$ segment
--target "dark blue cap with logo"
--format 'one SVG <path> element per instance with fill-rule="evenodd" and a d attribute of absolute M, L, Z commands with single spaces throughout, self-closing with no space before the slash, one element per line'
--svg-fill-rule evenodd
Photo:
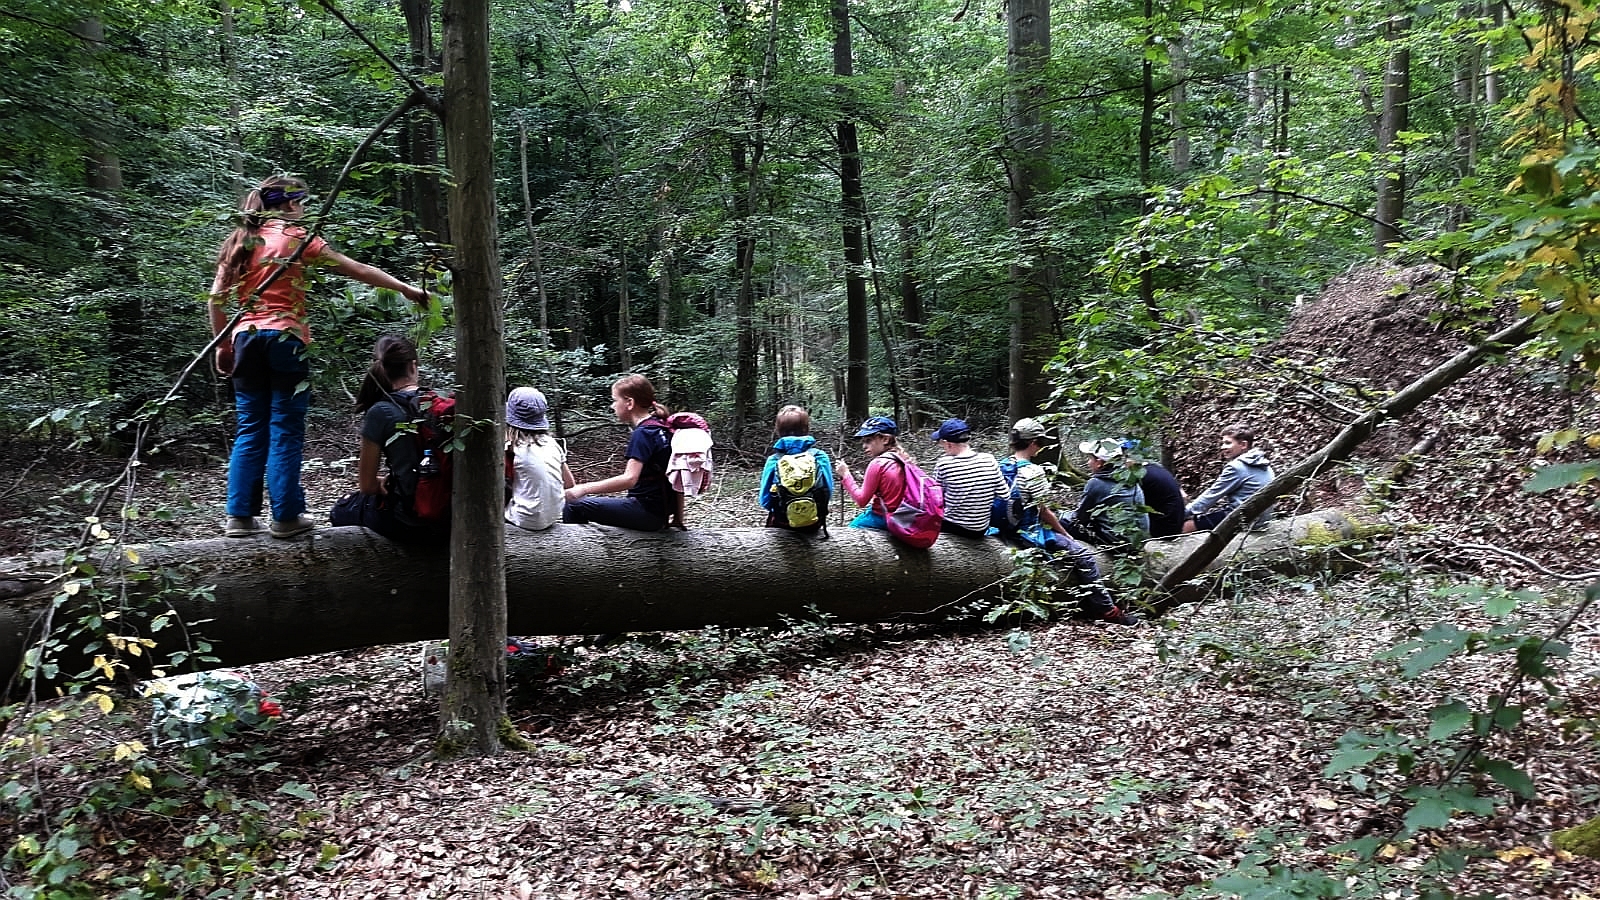
<path fill-rule="evenodd" d="M 882 416 L 873 416 L 864 421 L 854 436 L 858 438 L 878 434 L 898 435 L 898 426 L 892 419 Z"/>

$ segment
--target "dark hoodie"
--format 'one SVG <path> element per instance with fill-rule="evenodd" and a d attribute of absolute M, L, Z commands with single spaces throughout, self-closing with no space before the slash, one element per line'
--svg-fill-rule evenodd
<path fill-rule="evenodd" d="M 1227 514 L 1245 502 L 1275 477 L 1267 456 L 1261 448 L 1253 446 L 1249 450 L 1229 462 L 1217 479 L 1204 493 L 1189 503 L 1186 512 L 1190 517 L 1213 510 Z M 1258 528 L 1273 517 L 1275 510 L 1270 507 L 1252 523 L 1252 528 Z"/>

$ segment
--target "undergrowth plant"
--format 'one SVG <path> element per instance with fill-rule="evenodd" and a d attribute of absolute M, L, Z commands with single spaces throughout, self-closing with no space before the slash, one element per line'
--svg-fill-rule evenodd
<path fill-rule="evenodd" d="M 1276 831 L 1251 842 L 1235 867 L 1192 892 L 1195 896 L 1234 895 L 1249 899 L 1275 897 L 1357 898 L 1408 895 L 1452 898 L 1451 880 L 1488 849 L 1449 835 L 1449 827 L 1462 816 L 1489 816 L 1500 806 L 1532 801 L 1536 784 L 1515 758 L 1528 711 L 1541 708 L 1558 717 L 1564 704 L 1557 669 L 1570 650 L 1563 637 L 1600 597 L 1600 585 L 1592 586 L 1553 627 L 1543 632 L 1513 613 L 1546 601 L 1538 592 L 1480 583 L 1441 586 L 1432 593 L 1432 601 L 1456 612 L 1410 634 L 1371 657 L 1381 668 L 1363 667 L 1366 696 L 1399 702 L 1419 694 L 1431 699 L 1422 717 L 1377 716 L 1340 736 L 1322 773 L 1373 807 L 1366 830 L 1319 850 L 1329 862 L 1317 866 L 1284 861 L 1285 841 L 1305 841 Z M 1459 677 L 1460 667 L 1473 663 L 1503 673 L 1501 683 L 1484 694 L 1471 690 L 1476 681 Z M 1218 647 L 1203 635 L 1195 635 L 1196 647 L 1215 653 Z M 1268 680 L 1277 689 L 1291 691 L 1293 686 Z M 1295 855 L 1310 855 L 1304 846 Z"/>
<path fill-rule="evenodd" d="M 54 900 L 106 897 L 247 896 L 256 876 L 272 867 L 276 842 L 301 838 L 313 816 L 288 817 L 238 785 L 278 768 L 246 742 L 235 739 L 243 723 L 234 709 L 217 709 L 202 719 L 198 739 L 181 743 L 150 727 L 150 704 L 137 697 L 136 679 L 214 665 L 209 645 L 172 614 L 172 601 L 206 595 L 182 570 L 140 568 L 139 551 L 125 544 L 126 518 L 114 532 L 96 517 L 89 517 L 79 548 L 67 554 L 45 617 L 43 635 L 28 652 L 12 694 L 26 698 L 0 708 L 0 818 L 13 836 L 0 857 L 8 897 Z M 293 797 L 310 797 L 305 787 L 288 781 L 277 790 Z M 159 640 L 179 648 L 152 660 Z"/>

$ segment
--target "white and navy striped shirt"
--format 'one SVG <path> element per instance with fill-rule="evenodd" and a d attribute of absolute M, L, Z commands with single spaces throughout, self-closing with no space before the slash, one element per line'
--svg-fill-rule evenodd
<path fill-rule="evenodd" d="M 963 528 L 980 533 L 989 527 L 992 504 L 995 498 L 1009 496 L 1009 488 L 993 454 L 969 451 L 956 456 L 945 455 L 936 462 L 935 476 L 944 489 L 944 520 Z"/>

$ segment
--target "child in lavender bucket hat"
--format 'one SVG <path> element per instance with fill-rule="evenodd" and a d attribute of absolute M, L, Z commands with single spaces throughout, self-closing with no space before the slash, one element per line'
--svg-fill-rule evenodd
<path fill-rule="evenodd" d="M 508 472 L 510 476 L 510 497 L 505 510 L 505 521 L 526 530 L 545 530 L 561 520 L 565 489 L 576 482 L 566 462 L 564 448 L 549 434 L 548 405 L 543 393 L 531 387 L 519 387 L 511 392 L 506 405 Z"/>

